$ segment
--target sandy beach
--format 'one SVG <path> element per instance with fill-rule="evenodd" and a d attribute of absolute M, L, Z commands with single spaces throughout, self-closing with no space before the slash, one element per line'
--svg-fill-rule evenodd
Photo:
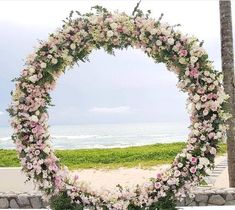
<path fill-rule="evenodd" d="M 170 165 L 161 165 L 153 167 L 147 169 L 135 168 L 122 168 L 110 170 L 106 169 L 99 169 L 101 170 L 91 169 L 77 170 L 72 172 L 78 174 L 81 181 L 85 181 L 89 183 L 93 188 L 98 189 L 102 188 L 109 189 L 114 188 L 117 184 L 121 184 L 123 186 L 130 186 L 143 183 L 151 177 L 155 177 L 157 172 L 163 171 L 167 169 Z M 31 181 L 26 183 L 25 184 L 26 176 L 21 172 L 20 168 L 0 168 L 0 192 L 7 192 L 11 191 L 18 192 L 33 192 L 37 191 L 34 185 Z M 214 187 L 219 188 L 224 187 L 228 187 L 228 182 L 227 167 L 222 172 L 216 179 L 215 184 L 214 182 Z M 215 164 L 219 163 L 225 159 L 225 156 L 216 157 Z"/>

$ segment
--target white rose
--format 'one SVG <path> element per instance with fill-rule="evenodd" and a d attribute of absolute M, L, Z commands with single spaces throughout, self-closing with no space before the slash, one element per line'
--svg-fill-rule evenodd
<path fill-rule="evenodd" d="M 178 167 L 181 168 L 183 167 L 183 164 L 182 163 L 178 163 Z"/>
<path fill-rule="evenodd" d="M 185 73 L 186 76 L 189 76 L 190 72 L 189 70 L 186 70 Z"/>
<path fill-rule="evenodd" d="M 199 123 L 195 123 L 194 126 L 194 128 L 199 128 L 200 124 Z"/>
<path fill-rule="evenodd" d="M 118 24 L 114 22 L 110 24 L 110 27 L 113 29 L 117 29 L 118 25 Z"/>
<path fill-rule="evenodd" d="M 152 28 L 150 31 L 151 35 L 153 35 L 157 33 L 157 29 L 156 28 Z"/>
<path fill-rule="evenodd" d="M 186 59 L 182 57 L 179 59 L 179 63 L 184 64 L 186 64 Z"/>
<path fill-rule="evenodd" d="M 46 68 L 47 64 L 43 62 L 40 64 L 41 69 L 42 68 Z"/>
<path fill-rule="evenodd" d="M 210 74 L 210 72 L 209 71 L 205 71 L 204 74 L 205 76 L 209 76 Z"/>
<path fill-rule="evenodd" d="M 202 169 L 203 167 L 203 165 L 202 164 L 198 164 L 197 168 Z"/>
<path fill-rule="evenodd" d="M 173 38 L 169 38 L 167 41 L 168 44 L 173 45 L 174 43 L 174 39 Z"/>
<path fill-rule="evenodd" d="M 196 103 L 196 109 L 199 110 L 201 109 L 201 103 Z"/>
<path fill-rule="evenodd" d="M 197 62 L 198 58 L 194 56 L 193 55 L 190 59 L 191 64 L 193 64 Z"/>
<path fill-rule="evenodd" d="M 48 147 L 46 147 L 42 150 L 47 154 L 49 154 L 50 150 L 50 148 Z"/>
<path fill-rule="evenodd" d="M 213 82 L 215 86 L 218 86 L 219 82 L 217 80 Z"/>
<path fill-rule="evenodd" d="M 38 80 L 37 75 L 33 75 L 29 77 L 28 80 L 34 83 Z"/>
<path fill-rule="evenodd" d="M 30 117 L 31 121 L 38 122 L 38 117 L 35 115 L 33 115 Z"/>
<path fill-rule="evenodd" d="M 162 41 L 161 40 L 157 40 L 156 43 L 157 46 L 161 46 L 162 45 Z"/>
<path fill-rule="evenodd" d="M 30 69 L 29 67 L 29 71 L 32 75 L 35 71 L 35 69 L 31 67 Z"/>
<path fill-rule="evenodd" d="M 52 64 L 57 64 L 58 60 L 55 58 L 52 59 Z"/>
<path fill-rule="evenodd" d="M 73 42 L 70 46 L 70 47 L 73 51 L 76 47 L 76 46 Z"/>
<path fill-rule="evenodd" d="M 200 100 L 200 96 L 197 94 L 195 94 L 193 98 L 194 101 L 197 102 Z"/>
<path fill-rule="evenodd" d="M 112 37 L 113 35 L 113 31 L 109 30 L 107 33 L 107 37 Z"/>

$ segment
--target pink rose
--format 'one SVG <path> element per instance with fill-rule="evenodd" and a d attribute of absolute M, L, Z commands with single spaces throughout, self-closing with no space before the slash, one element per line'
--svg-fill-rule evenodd
<path fill-rule="evenodd" d="M 157 179 L 161 179 L 162 175 L 161 173 L 157 173 L 156 177 Z"/>
<path fill-rule="evenodd" d="M 180 50 L 179 53 L 180 56 L 183 57 L 187 56 L 188 53 L 187 50 Z"/>
<path fill-rule="evenodd" d="M 191 157 L 190 162 L 194 164 L 197 163 L 197 158 L 195 157 Z"/>
<path fill-rule="evenodd" d="M 197 78 L 198 78 L 199 74 L 199 72 L 197 68 L 192 68 L 194 69 L 191 69 L 189 73 L 190 77 Z"/>
<path fill-rule="evenodd" d="M 161 183 L 160 182 L 156 182 L 155 184 L 155 188 L 158 189 L 162 188 L 161 187 Z"/>
<path fill-rule="evenodd" d="M 215 133 L 213 132 L 212 132 L 208 134 L 209 139 L 211 139 L 215 137 Z"/>
<path fill-rule="evenodd" d="M 204 102 L 207 100 L 207 95 L 203 95 L 201 98 L 201 101 Z"/>
<path fill-rule="evenodd" d="M 196 173 L 196 168 L 195 167 L 191 167 L 190 170 L 190 171 L 192 174 Z"/>
<path fill-rule="evenodd" d="M 175 178 L 176 177 L 179 177 L 181 173 L 179 170 L 176 170 L 174 173 Z"/>

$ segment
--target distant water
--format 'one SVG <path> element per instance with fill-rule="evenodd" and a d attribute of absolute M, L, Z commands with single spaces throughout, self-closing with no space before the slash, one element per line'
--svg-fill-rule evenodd
<path fill-rule="evenodd" d="M 186 141 L 188 133 L 188 124 L 184 123 L 141 123 L 136 124 L 104 124 L 82 125 L 51 126 L 50 130 L 51 134 L 51 138 L 54 148 L 59 149 L 77 149 L 86 148 L 84 149 L 93 148 L 108 148 L 121 147 L 136 146 L 152 144 L 157 143 L 167 143 L 179 141 Z M 6 127 L 0 127 L 0 148 L 9 149 L 15 148 L 10 136 L 11 134 L 11 129 Z"/>

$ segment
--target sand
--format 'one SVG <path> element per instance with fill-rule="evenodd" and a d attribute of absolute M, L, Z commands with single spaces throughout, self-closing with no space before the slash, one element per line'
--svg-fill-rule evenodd
<path fill-rule="evenodd" d="M 89 169 L 79 170 L 72 172 L 78 174 L 81 181 L 85 181 L 89 183 L 93 188 L 98 189 L 103 188 L 107 189 L 111 189 L 117 185 L 117 184 L 121 184 L 123 186 L 130 186 L 143 183 L 152 177 L 156 177 L 157 172 L 165 170 L 170 166 L 168 165 L 161 165 L 147 169 L 135 168 L 122 168 L 111 170 L 103 170 Z M 20 168 L 0 168 L 0 192 L 7 192 L 11 191 L 18 192 L 34 192 L 37 190 L 32 182 L 24 183 L 27 177 L 21 172 Z M 218 176 L 214 185 L 214 186 L 219 188 L 224 187 L 228 187 L 228 177 L 226 169 Z M 216 164 L 223 160 L 224 160 L 224 156 L 216 158 Z"/>

